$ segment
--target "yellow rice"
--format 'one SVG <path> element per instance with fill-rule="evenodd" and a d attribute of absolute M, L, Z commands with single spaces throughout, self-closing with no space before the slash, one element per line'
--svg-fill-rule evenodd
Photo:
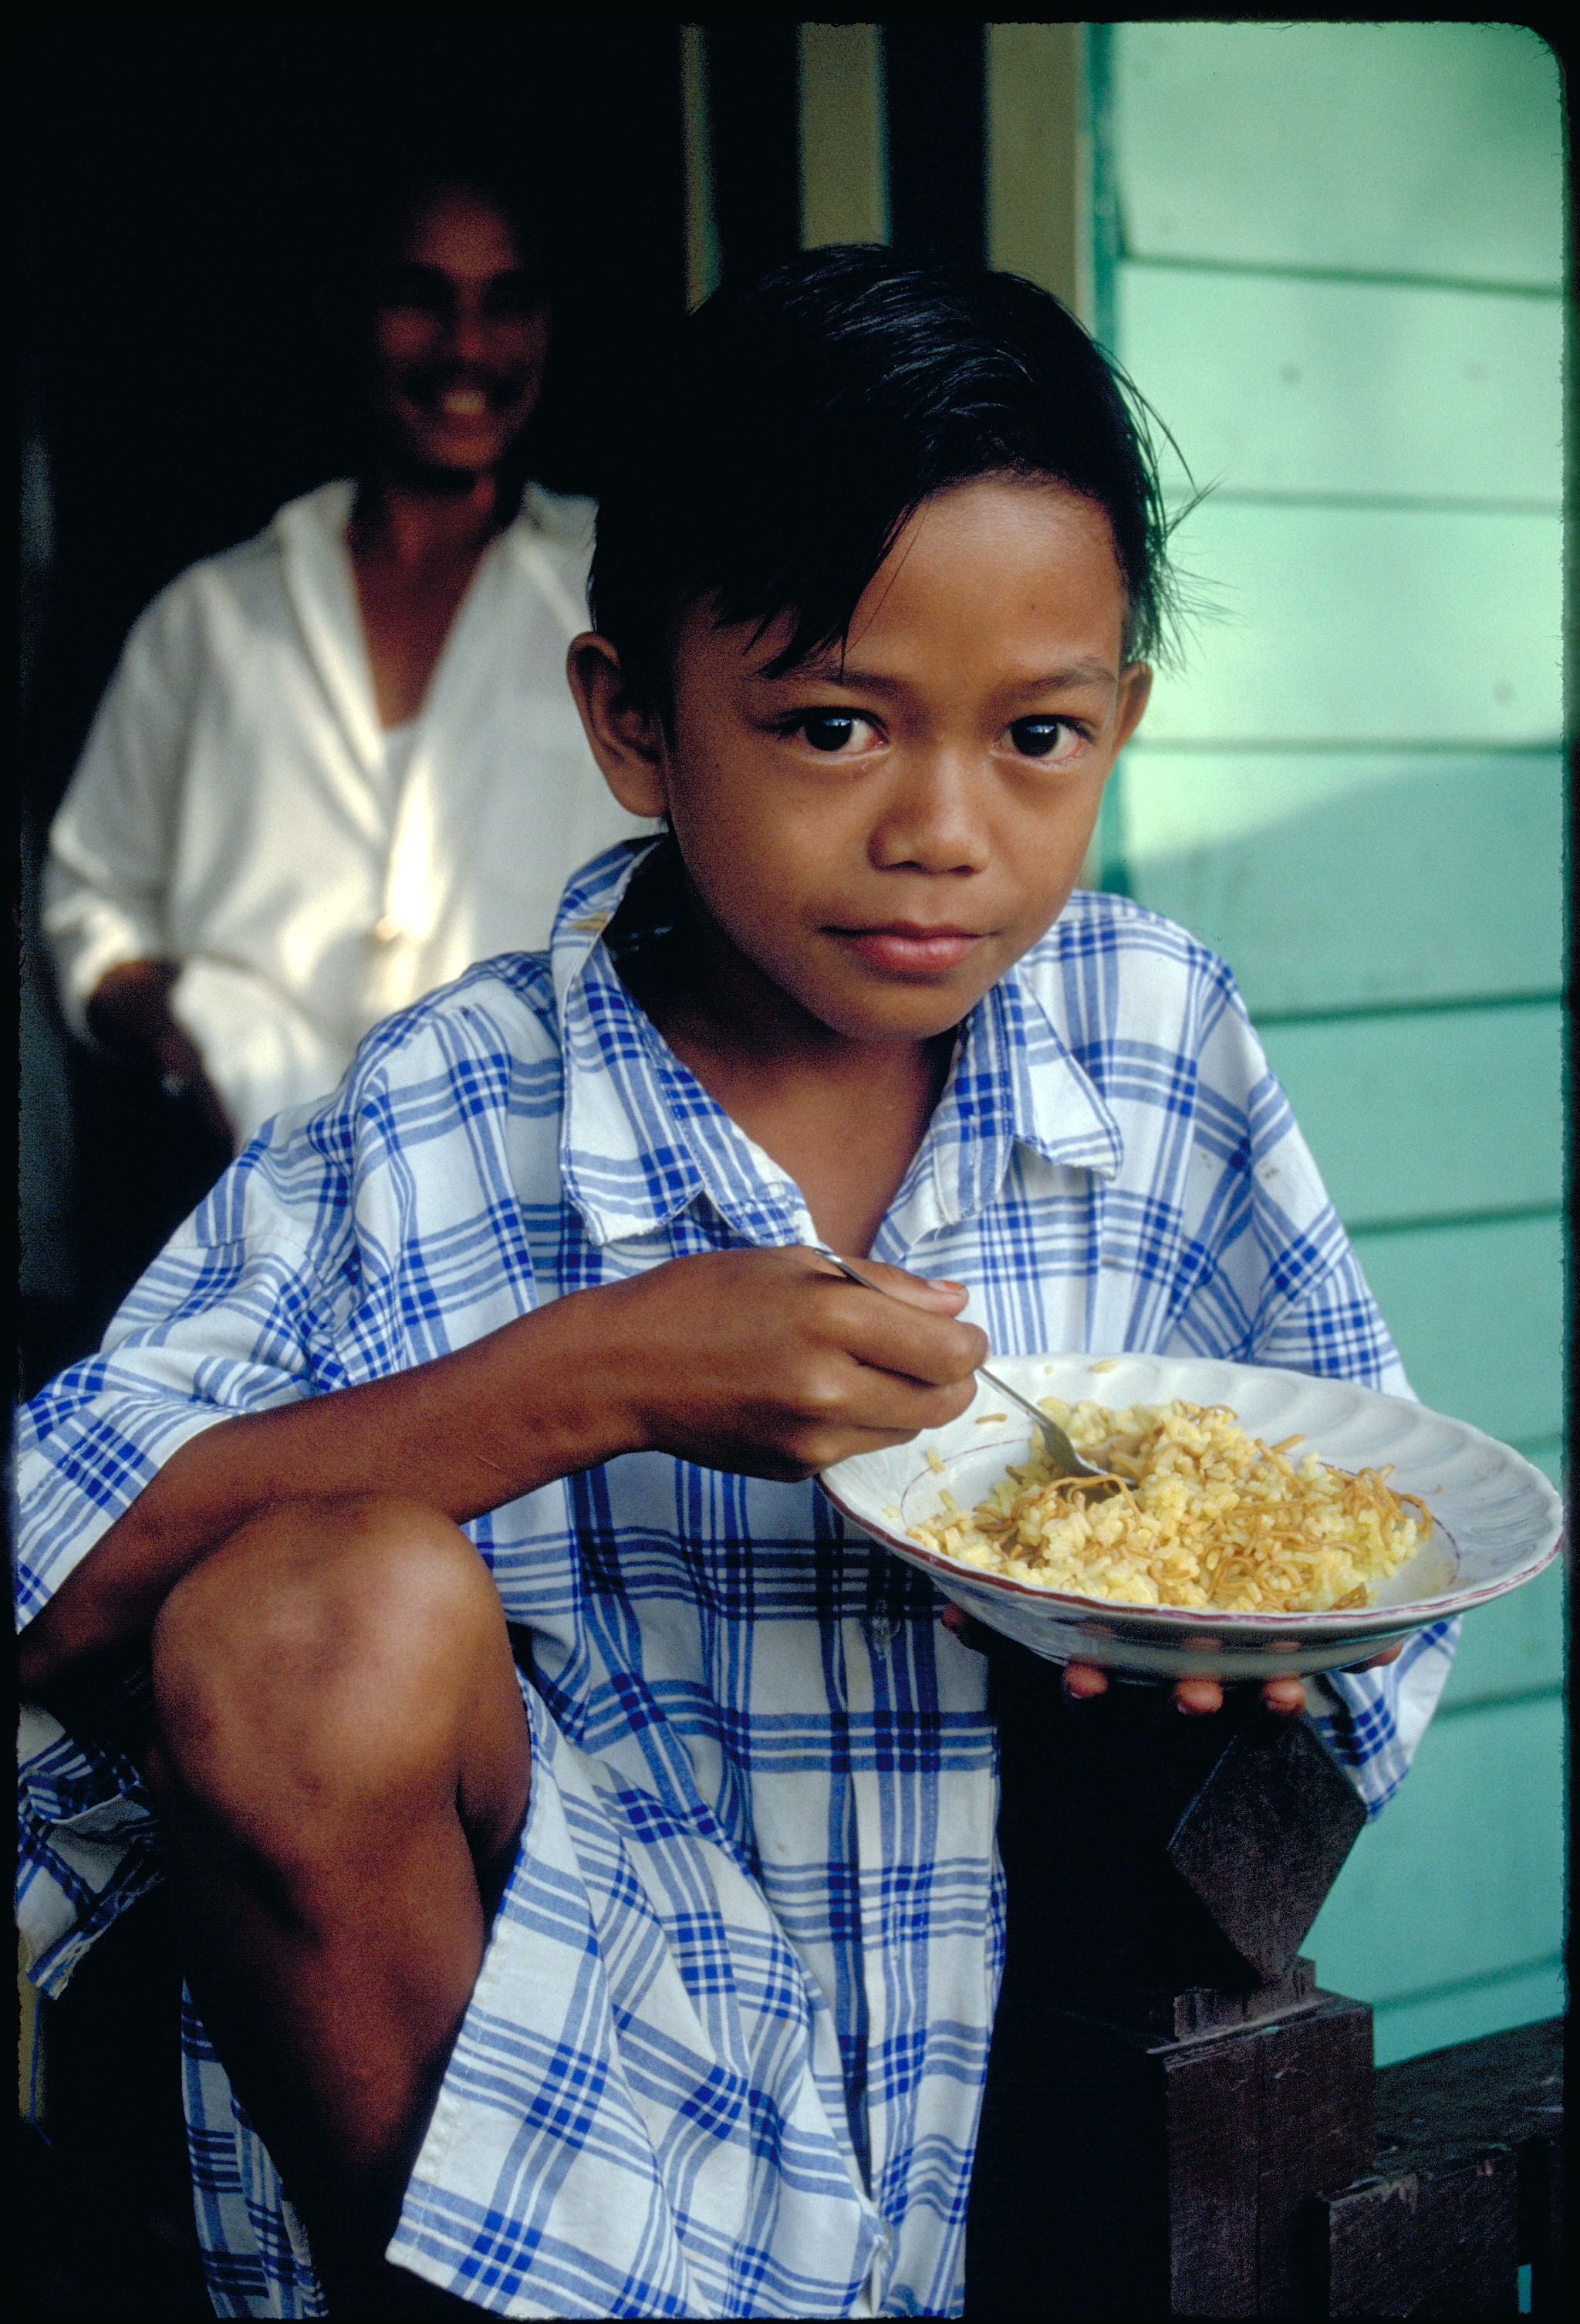
<path fill-rule="evenodd" d="M 1286 1455 L 1297 1437 L 1271 1447 L 1245 1433 L 1229 1409 L 1175 1403 L 1113 1412 L 1088 1400 L 1071 1406 L 1050 1397 L 1043 1405 L 1086 1458 L 1120 1481 L 1107 1498 L 1089 1499 L 1079 1480 L 1056 1480 L 1040 1446 L 1024 1466 L 1013 1467 L 975 1510 L 966 1513 L 945 1489 L 939 1516 L 910 1529 L 914 1539 L 966 1564 L 1061 1591 L 1122 1602 L 1252 1612 L 1322 1611 L 1368 1605 L 1374 1585 L 1397 1571 L 1431 1531 L 1431 1517 L 1416 1496 L 1393 1492 L 1388 1471 L 1337 1471 L 1309 1452 L 1297 1466 Z"/>

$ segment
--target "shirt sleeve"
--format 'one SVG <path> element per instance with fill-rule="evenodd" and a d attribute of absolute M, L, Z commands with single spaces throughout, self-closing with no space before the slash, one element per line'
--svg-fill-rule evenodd
<path fill-rule="evenodd" d="M 188 583 L 177 582 L 145 612 L 132 632 L 51 829 L 42 883 L 41 924 L 55 967 L 63 1010 L 78 1034 L 87 1038 L 86 1005 L 106 973 L 124 961 L 167 955 L 166 897 L 193 706 L 194 609 Z"/>
<path fill-rule="evenodd" d="M 271 1408 L 313 1393 L 327 1354 L 324 1318 L 336 1307 L 333 1276 L 345 1205 L 341 1171 L 299 1131 L 271 1156 L 261 1147 L 243 1156 L 141 1280 L 112 1324 L 102 1351 L 53 1381 L 20 1416 L 14 1473 L 14 1600 L 17 1628 L 26 1625 L 173 1454 L 206 1429 L 237 1413 Z M 146 1673 L 138 1669 L 104 1690 L 92 1734 L 68 1733 L 49 1712 L 26 1705 L 19 1736 L 18 1921 L 29 1977 L 45 1993 L 60 1993 L 90 1946 L 117 1915 L 162 1876 L 157 1829 L 133 1752 L 133 1720 L 146 1699 Z"/>
<path fill-rule="evenodd" d="M 1458 1642 L 1462 1622 L 1457 1618 L 1428 1626 L 1407 1639 L 1399 1661 L 1373 1671 L 1333 1672 L 1307 1683 L 1311 1720 L 1360 1794 L 1369 1816 L 1373 1819 L 1398 1790 L 1441 1694 Z"/>

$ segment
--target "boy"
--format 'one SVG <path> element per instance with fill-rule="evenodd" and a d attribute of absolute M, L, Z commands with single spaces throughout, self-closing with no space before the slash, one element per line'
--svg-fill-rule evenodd
<path fill-rule="evenodd" d="M 680 376 L 600 517 L 592 632 L 571 648 L 572 685 L 614 795 L 667 833 L 591 864 L 566 892 L 550 960 L 495 961 L 371 1036 L 336 1099 L 274 1125 L 142 1283 L 102 1356 L 38 1400 L 25 1455 L 24 1687 L 70 1730 L 36 1718 L 30 1831 L 41 1980 L 60 1979 L 117 1897 L 84 1876 L 83 1837 L 114 1835 L 120 1894 L 152 1880 L 151 1799 L 173 1884 L 192 2001 L 187 2077 L 201 2219 L 230 2312 L 389 2312 L 416 2278 L 516 2315 L 946 2313 L 960 2305 L 964 2208 L 999 1963 L 987 1668 L 917 1572 L 847 1537 L 809 1474 L 956 1416 L 988 1347 L 1202 1350 L 1401 1385 L 1388 1338 L 1222 968 L 1180 932 L 1116 899 L 1071 895 L 1110 765 L 1141 715 L 1168 605 L 1161 505 L 1147 449 L 1100 356 L 1051 299 L 1014 279 L 914 270 L 875 250 L 807 255 L 694 317 Z M 1425 1632 L 1391 1674 L 1335 1681 L 1327 1729 L 1375 1803 L 1396 1784 L 1447 1668 L 1447 1641 Z M 152 1644 L 152 1714 L 113 1726 L 98 1670 Z M 887 1301 L 833 1274 L 817 1243 L 881 1264 Z M 1211 1711 L 1218 1690 L 1190 1683 L 1180 1707 Z"/>

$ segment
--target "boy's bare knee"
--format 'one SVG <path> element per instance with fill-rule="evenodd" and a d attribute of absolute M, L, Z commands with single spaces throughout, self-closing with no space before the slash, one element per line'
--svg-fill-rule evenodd
<path fill-rule="evenodd" d="M 486 1568 L 461 1531 L 429 1508 L 392 1497 L 363 1496 L 344 1500 L 293 1503 L 260 1515 L 237 1530 L 171 1591 L 153 1628 L 152 1656 L 160 1762 L 157 1775 L 221 1812 L 254 1812 L 263 1802 L 299 1820 L 304 1794 L 327 1804 L 335 1794 L 453 1783 L 460 1711 L 480 1660 L 509 1651 L 501 1606 Z"/>

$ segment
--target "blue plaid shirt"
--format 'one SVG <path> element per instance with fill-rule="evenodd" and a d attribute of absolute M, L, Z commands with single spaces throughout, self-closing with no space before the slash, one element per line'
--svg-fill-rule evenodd
<path fill-rule="evenodd" d="M 635 1453 L 513 1501 L 468 1528 L 530 1646 L 531 1802 L 518 1860 L 409 2188 L 390 2256 L 491 2311 L 519 2316 L 795 2316 L 951 2312 L 961 2299 L 964 2208 L 1002 1952 L 995 1756 L 983 1660 L 942 1628 L 932 1583 L 848 1533 L 819 1492 Z M 601 857 L 566 891 L 550 956 L 491 961 L 375 1031 L 334 1099 L 280 1119 L 243 1156 L 130 1296 L 99 1355 L 66 1373 L 24 1415 L 19 1475 L 24 1621 L 182 1442 L 222 1418 L 400 1371 L 475 1340 L 542 1302 L 704 1249 L 816 1240 L 802 1194 L 673 1056 L 622 984 L 603 935 L 648 845 Z M 1179 929 L 1115 897 L 1076 894 L 1049 936 L 985 997 L 963 1028 L 950 1082 L 873 1248 L 883 1259 L 969 1285 L 971 1314 L 1001 1351 L 1144 1350 L 1214 1354 L 1403 1388 L 1397 1356 L 1224 966 Z M 90 1745 L 30 1710 L 23 1733 L 22 1909 L 38 1983 L 55 1991 L 114 1913 L 159 1877 L 157 1833 L 112 1720 Z M 221 2313 L 313 2316 L 319 2301 L 301 2230 L 197 2019 L 188 2013 L 185 2075 L 200 2229 Z M 1393 1669 L 1330 1683 L 1326 1731 L 1373 1809 L 1398 1784 L 1446 1673 L 1452 1637 L 1426 1631 Z"/>

